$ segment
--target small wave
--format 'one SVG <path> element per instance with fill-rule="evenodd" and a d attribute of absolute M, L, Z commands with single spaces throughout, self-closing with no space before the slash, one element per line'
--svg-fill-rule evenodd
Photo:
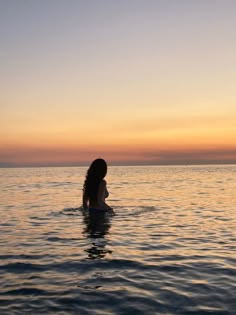
<path fill-rule="evenodd" d="M 81 239 L 79 238 L 70 238 L 54 237 L 49 237 L 45 239 L 50 242 L 59 242 L 68 243 L 70 241 L 77 241 Z"/>
<path fill-rule="evenodd" d="M 9 227 L 10 226 L 14 226 L 16 225 L 11 223 L 7 222 L 9 223 L 0 223 L 0 226 L 6 227 L 5 226 Z"/>
<path fill-rule="evenodd" d="M 23 273 L 38 272 L 43 271 L 47 268 L 44 265 L 34 264 L 18 262 L 14 263 L 13 263 L 2 265 L 0 266 L 0 270 L 3 270 L 4 272 L 19 273 Z"/>
<path fill-rule="evenodd" d="M 68 207 L 70 208 L 65 208 L 61 211 L 66 212 L 81 211 L 83 210 L 83 207 Z"/>
<path fill-rule="evenodd" d="M 23 259 L 32 260 L 36 259 L 38 260 L 43 259 L 45 256 L 45 254 L 41 254 L 33 255 L 28 254 L 12 255 L 7 254 L 5 255 L 0 255 L 0 260 L 5 260 L 3 259 L 8 260 L 8 259 L 15 260 Z M 1 269 L 1 265 L 0 267 Z"/>
<path fill-rule="evenodd" d="M 79 214 L 83 211 L 84 211 L 83 207 L 68 207 L 70 208 L 65 208 L 59 212 L 61 213 L 59 214 L 70 216 L 74 216 Z"/>
<path fill-rule="evenodd" d="M 49 293 L 48 291 L 40 289 L 34 288 L 30 288 L 24 287 L 26 288 L 22 288 L 13 290 L 9 290 L 1 293 L 1 295 L 14 295 L 12 296 L 20 295 L 24 295 L 22 296 L 28 295 L 32 296 L 33 295 L 41 296 L 43 295 L 47 296 Z"/>

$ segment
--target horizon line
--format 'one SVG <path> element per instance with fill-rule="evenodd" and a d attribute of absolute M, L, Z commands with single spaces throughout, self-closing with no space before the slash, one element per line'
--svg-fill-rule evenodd
<path fill-rule="evenodd" d="M 203 166 L 230 165 L 236 165 L 236 161 L 223 161 L 225 162 L 217 161 L 209 162 L 211 161 L 207 162 L 201 162 L 171 163 L 133 163 L 127 164 L 129 163 L 108 163 L 108 167 L 123 167 L 121 166 L 129 167 L 136 166 L 134 167 L 143 166 Z M 56 167 L 54 168 L 73 167 L 89 167 L 90 163 L 81 163 L 76 165 L 77 164 L 68 165 L 64 164 L 56 165 L 57 164 L 49 165 L 51 164 L 45 165 L 39 165 L 41 164 L 33 165 L 0 165 L 0 169 L 15 168 L 51 168 Z"/>

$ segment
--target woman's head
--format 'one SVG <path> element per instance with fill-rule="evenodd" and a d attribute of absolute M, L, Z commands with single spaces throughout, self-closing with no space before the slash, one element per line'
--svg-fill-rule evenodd
<path fill-rule="evenodd" d="M 94 160 L 88 169 L 84 184 L 84 193 L 90 200 L 95 201 L 97 200 L 97 196 L 99 185 L 101 182 L 105 177 L 107 173 L 107 165 L 106 161 L 100 158 Z"/>
<path fill-rule="evenodd" d="M 103 180 L 101 179 L 105 178 L 107 171 L 107 164 L 105 160 L 100 158 L 94 160 L 90 166 L 88 170 L 88 174 L 91 174 L 91 176 L 98 179 L 99 179 Z"/>

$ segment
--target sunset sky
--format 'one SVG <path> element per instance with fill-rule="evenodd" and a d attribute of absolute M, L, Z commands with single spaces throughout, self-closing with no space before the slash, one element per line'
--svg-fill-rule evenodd
<path fill-rule="evenodd" d="M 230 0 L 84 0 L 0 0 L 0 166 L 83 165 L 98 157 L 103 157 L 111 164 L 185 164 L 208 163 L 236 163 L 236 0 Z"/>

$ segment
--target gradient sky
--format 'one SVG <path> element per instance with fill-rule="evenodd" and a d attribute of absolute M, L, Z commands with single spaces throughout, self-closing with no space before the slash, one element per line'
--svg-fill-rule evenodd
<path fill-rule="evenodd" d="M 230 0 L 85 0 L 0 0 L 0 166 L 69 165 L 87 164 L 98 156 L 107 159 L 110 164 L 146 164 L 236 163 L 236 33 L 236 0 Z"/>

